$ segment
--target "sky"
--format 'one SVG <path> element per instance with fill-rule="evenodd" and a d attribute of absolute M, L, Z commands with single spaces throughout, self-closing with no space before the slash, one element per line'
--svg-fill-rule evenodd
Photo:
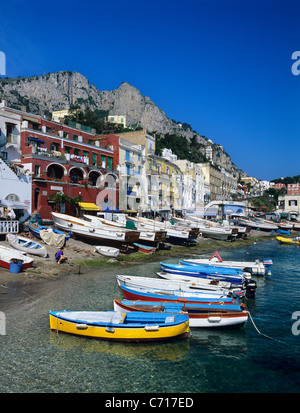
<path fill-rule="evenodd" d="M 39 75 L 66 70 L 79 72 L 100 90 L 112 90 L 127 82 L 153 101 L 170 119 L 191 125 L 192 129 L 216 143 L 222 145 L 235 164 L 249 175 L 262 180 L 270 180 L 282 177 L 300 175 L 300 127 L 299 123 L 300 95 L 300 75 L 297 69 L 297 59 L 293 53 L 300 50 L 300 0 L 184 0 L 122 0 L 106 1 L 54 0 L 47 2 L 32 0 L 8 0 L 0 3 L 0 49 L 6 56 L 6 76 L 10 77 Z"/>

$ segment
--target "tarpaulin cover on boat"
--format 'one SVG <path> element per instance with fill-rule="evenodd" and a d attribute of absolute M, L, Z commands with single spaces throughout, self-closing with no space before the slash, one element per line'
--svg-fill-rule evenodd
<path fill-rule="evenodd" d="M 52 231 L 42 230 L 40 232 L 41 239 L 48 245 L 52 245 L 55 246 L 59 248 L 63 247 L 65 243 L 65 234 L 58 234 Z"/>

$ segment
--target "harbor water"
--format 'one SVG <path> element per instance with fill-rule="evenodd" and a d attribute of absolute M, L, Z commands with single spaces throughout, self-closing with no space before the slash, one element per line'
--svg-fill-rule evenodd
<path fill-rule="evenodd" d="M 298 393 L 300 388 L 300 328 L 297 324 L 297 311 L 300 318 L 300 249 L 296 246 L 282 245 L 273 240 L 223 251 L 219 251 L 223 259 L 251 261 L 268 258 L 273 260 L 271 276 L 253 277 L 257 283 L 256 298 L 245 300 L 251 316 L 244 328 L 236 330 L 192 329 L 189 338 L 163 343 L 115 343 L 55 333 L 49 329 L 49 310 L 113 310 L 113 298 L 124 298 L 116 282 L 116 274 L 136 275 L 155 277 L 160 268 L 159 261 L 143 263 L 106 265 L 96 270 L 82 267 L 82 274 L 70 274 L 57 279 L 24 286 L 11 283 L 0 287 L 0 310 L 5 316 L 5 334 L 0 335 L 0 393 L 159 393 L 179 394 L 185 393 Z M 176 258 L 163 261 L 177 263 Z"/>

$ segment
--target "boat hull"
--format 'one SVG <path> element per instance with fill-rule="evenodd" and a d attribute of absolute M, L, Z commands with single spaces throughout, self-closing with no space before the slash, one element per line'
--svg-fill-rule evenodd
<path fill-rule="evenodd" d="M 240 328 L 244 326 L 248 319 L 248 312 L 246 309 L 242 308 L 238 311 L 223 310 L 220 306 L 216 306 L 215 309 L 202 307 L 199 305 L 191 305 L 180 304 L 176 306 L 167 302 L 161 302 L 161 303 L 141 301 L 119 300 L 114 299 L 114 310 L 121 312 L 132 312 L 136 311 L 149 312 L 175 312 L 173 311 L 183 312 L 189 316 L 189 326 L 192 328 Z"/>
<path fill-rule="evenodd" d="M 49 311 L 50 330 L 91 338 L 113 341 L 138 342 L 155 341 L 163 341 L 178 338 L 184 338 L 188 336 L 189 328 L 189 321 L 188 316 L 184 315 L 172 314 L 171 317 L 157 318 L 153 313 L 146 317 L 141 318 L 134 312 L 132 317 L 125 314 L 120 318 L 118 322 L 112 321 L 87 321 L 86 319 L 90 314 L 96 312 L 85 312 L 81 315 L 79 311 L 70 320 L 70 314 L 75 312 L 55 312 Z"/>

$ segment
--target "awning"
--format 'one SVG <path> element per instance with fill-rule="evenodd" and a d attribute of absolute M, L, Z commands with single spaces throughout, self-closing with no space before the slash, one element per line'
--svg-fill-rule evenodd
<path fill-rule="evenodd" d="M 39 123 L 41 122 L 40 119 L 38 119 L 26 116 L 23 116 L 23 120 L 27 120 L 35 123 Z"/>
<path fill-rule="evenodd" d="M 89 203 L 79 202 L 78 205 L 79 205 L 81 209 L 91 211 L 100 211 L 100 210 L 97 205 L 93 203 Z"/>
<path fill-rule="evenodd" d="M 41 143 L 45 143 L 45 141 L 43 140 L 41 140 L 37 138 L 32 137 L 28 137 L 28 140 Z"/>
<path fill-rule="evenodd" d="M 26 209 L 30 206 L 22 202 L 15 201 L 11 201 L 4 199 L 3 198 L 0 202 L 0 207 L 2 207 L 14 209 Z"/>

